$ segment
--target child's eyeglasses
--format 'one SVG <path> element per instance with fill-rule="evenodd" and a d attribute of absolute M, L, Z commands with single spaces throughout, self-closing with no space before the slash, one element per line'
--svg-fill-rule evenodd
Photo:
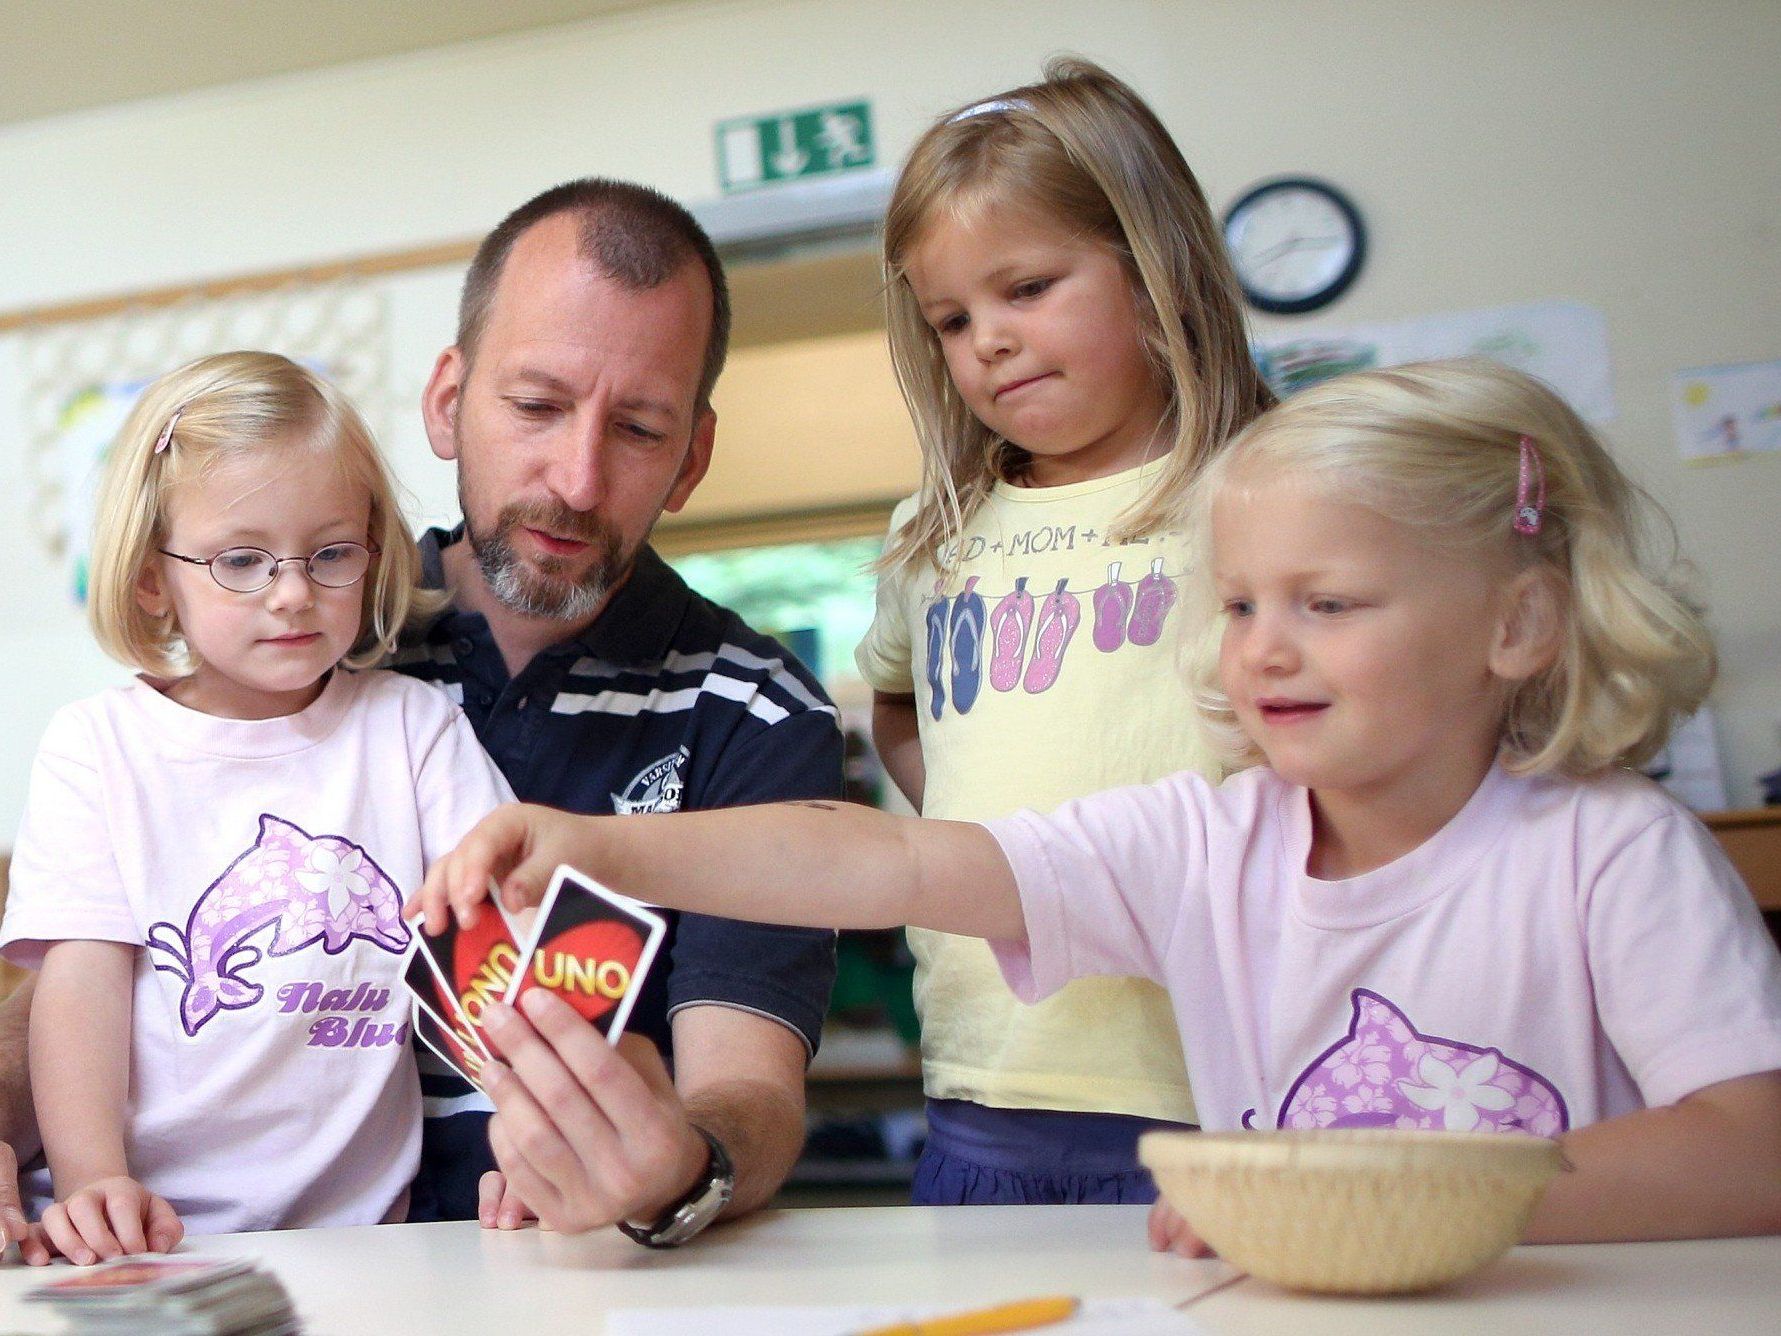
<path fill-rule="evenodd" d="M 206 567 L 216 584 L 232 592 L 249 593 L 265 589 L 273 583 L 281 566 L 289 562 L 303 563 L 309 581 L 319 586 L 329 588 L 347 588 L 363 579 L 377 550 L 352 541 L 326 545 L 307 557 L 277 557 L 263 549 L 245 546 L 226 549 L 207 559 L 183 555 L 164 549 L 157 549 L 161 554 L 182 562 Z"/>

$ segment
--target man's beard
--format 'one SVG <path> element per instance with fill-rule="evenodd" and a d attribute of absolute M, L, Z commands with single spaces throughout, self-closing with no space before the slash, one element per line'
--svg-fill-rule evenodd
<path fill-rule="evenodd" d="M 520 615 L 566 621 L 586 621 L 594 616 L 631 569 L 636 553 L 624 551 L 618 534 L 600 518 L 551 503 L 516 503 L 501 510 L 491 532 L 480 534 L 464 508 L 466 534 L 489 589 L 502 605 Z M 513 550 L 511 535 L 520 527 L 539 529 L 552 536 L 586 542 L 594 549 L 594 560 L 579 577 L 569 577 L 570 559 L 540 555 L 528 561 Z"/>

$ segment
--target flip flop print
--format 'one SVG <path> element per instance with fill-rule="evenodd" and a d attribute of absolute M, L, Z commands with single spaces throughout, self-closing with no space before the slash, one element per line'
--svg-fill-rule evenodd
<path fill-rule="evenodd" d="M 1034 600 L 1026 590 L 1027 576 L 1015 579 L 1015 588 L 999 600 L 989 619 L 992 654 L 989 671 L 989 681 L 997 692 L 1011 691 L 1019 682 L 1024 661 L 1027 636 L 1033 622 Z"/>
<path fill-rule="evenodd" d="M 1154 645 L 1161 635 L 1165 621 L 1176 600 L 1177 593 L 1174 581 L 1162 573 L 1163 559 L 1159 558 L 1152 562 L 1149 573 L 1139 582 L 1134 608 L 1126 632 L 1130 643 L 1140 646 Z"/>
<path fill-rule="evenodd" d="M 944 579 L 935 581 L 933 600 L 926 609 L 926 679 L 931 691 L 930 709 L 932 717 L 937 721 L 943 716 L 945 704 L 944 671 L 943 662 L 947 629 L 948 598 L 943 597 Z"/>
<path fill-rule="evenodd" d="M 1127 619 L 1133 606 L 1133 592 L 1131 584 L 1119 579 L 1121 562 L 1112 562 L 1109 567 L 1106 581 L 1093 593 L 1094 621 L 1093 639 L 1097 648 L 1104 653 L 1116 652 L 1125 643 Z"/>
<path fill-rule="evenodd" d="M 951 660 L 951 683 L 954 708 L 962 715 L 971 711 L 980 690 L 983 673 L 983 641 L 985 618 L 984 598 L 974 590 L 981 577 L 972 575 L 967 580 L 963 590 L 954 598 L 949 623 L 949 645 Z"/>
<path fill-rule="evenodd" d="M 1023 688 L 1027 693 L 1036 694 L 1046 691 L 1055 683 L 1060 673 L 1064 654 L 1080 620 L 1080 600 L 1066 589 L 1067 579 L 1060 579 L 1053 591 L 1046 595 L 1040 606 L 1034 648 L 1023 679 Z"/>

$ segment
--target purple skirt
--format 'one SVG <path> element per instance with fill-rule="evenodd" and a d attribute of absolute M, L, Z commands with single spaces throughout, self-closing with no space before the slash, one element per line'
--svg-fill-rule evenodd
<path fill-rule="evenodd" d="M 914 1171 L 911 1200 L 917 1205 L 1034 1204 L 1149 1204 L 1157 1195 L 1149 1175 L 1136 1161 L 1136 1142 L 1141 1133 L 1154 1129 L 1195 1130 L 1176 1123 L 1115 1114 L 993 1108 L 967 1101 L 927 1100 L 928 1139 Z"/>

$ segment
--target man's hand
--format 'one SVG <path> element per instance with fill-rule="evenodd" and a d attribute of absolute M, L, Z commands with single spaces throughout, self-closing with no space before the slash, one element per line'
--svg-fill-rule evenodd
<path fill-rule="evenodd" d="M 184 1228 L 170 1204 L 130 1177 L 121 1175 L 98 1179 L 79 1188 L 46 1210 L 41 1223 L 49 1243 L 76 1264 L 86 1265 L 128 1253 L 169 1252 L 183 1239 Z"/>
<path fill-rule="evenodd" d="M 19 1188 L 17 1159 L 13 1147 L 0 1140 L 0 1250 L 10 1243 L 18 1243 L 22 1260 L 31 1265 L 45 1265 L 52 1259 L 52 1250 L 42 1229 L 29 1224 L 23 1209 Z"/>
<path fill-rule="evenodd" d="M 514 1230 L 536 1220 L 536 1216 L 507 1182 L 505 1175 L 496 1169 L 483 1174 L 479 1182 L 478 1220 L 484 1229 Z"/>
<path fill-rule="evenodd" d="M 661 1057 L 649 1040 L 626 1035 L 615 1048 L 562 1000 L 540 990 L 520 999 L 524 1015 L 499 1004 L 487 1010 L 486 1030 L 504 1060 L 487 1064 L 482 1075 L 497 1110 L 489 1125 L 490 1143 L 505 1178 L 496 1207 L 496 1224 L 515 1193 L 545 1227 L 574 1234 L 628 1220 L 654 1220 L 691 1188 L 708 1162 L 709 1147 L 689 1121 Z M 492 1187 L 485 1178 L 483 1201 L 485 1225 Z"/>
<path fill-rule="evenodd" d="M 1183 1216 L 1159 1197 L 1153 1206 L 1148 1219 L 1149 1244 L 1154 1251 L 1174 1253 L 1183 1257 L 1198 1258 L 1214 1256 L 1214 1252 L 1195 1232 Z"/>

